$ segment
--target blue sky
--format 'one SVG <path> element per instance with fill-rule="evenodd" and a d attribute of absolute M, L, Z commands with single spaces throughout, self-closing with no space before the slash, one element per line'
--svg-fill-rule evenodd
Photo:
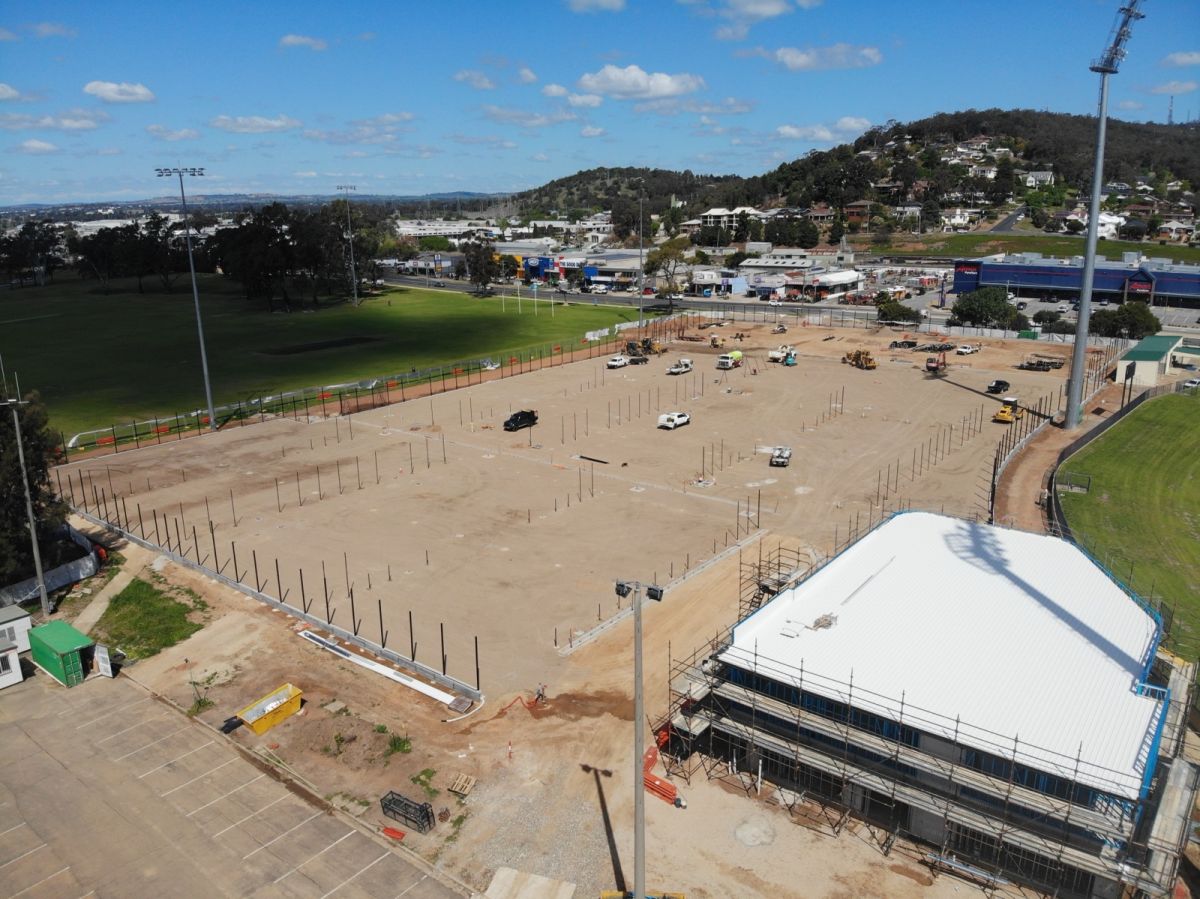
<path fill-rule="evenodd" d="M 361 193 L 417 194 L 453 190 L 515 192 L 589 167 L 634 165 L 749 175 L 856 136 L 872 124 L 976 107 L 1021 107 L 1093 114 L 1099 80 L 1086 67 L 1103 50 L 1115 19 L 1117 0 L 915 0 L 546 0 L 542 2 L 242 3 L 8 2 L 0 8 L 0 204 L 143 198 L 160 194 L 154 166 L 205 166 L 204 193 L 333 193 L 338 183 L 353 182 Z M 1173 92 L 1176 120 L 1200 116 L 1200 3 L 1192 0 L 1148 0 L 1110 94 L 1114 117 L 1164 122 Z"/>

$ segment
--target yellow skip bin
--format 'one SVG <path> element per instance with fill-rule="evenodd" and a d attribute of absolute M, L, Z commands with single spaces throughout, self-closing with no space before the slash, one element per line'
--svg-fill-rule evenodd
<path fill-rule="evenodd" d="M 262 735 L 270 729 L 298 711 L 301 707 L 302 691 L 294 685 L 287 683 L 238 712 L 237 716 L 258 735 Z"/>

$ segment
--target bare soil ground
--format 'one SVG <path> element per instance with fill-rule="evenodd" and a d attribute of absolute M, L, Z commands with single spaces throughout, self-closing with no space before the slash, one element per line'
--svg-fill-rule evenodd
<path fill-rule="evenodd" d="M 206 437 L 64 466 L 59 475 L 81 497 L 103 490 L 154 538 L 155 526 L 212 566 L 211 515 L 218 565 L 229 574 L 235 540 L 242 579 L 275 593 L 277 559 L 286 601 L 299 606 L 301 568 L 310 611 L 324 615 L 326 586 L 334 623 L 350 626 L 350 588 L 363 635 L 378 640 L 380 612 L 390 647 L 408 655 L 410 611 L 418 661 L 440 666 L 440 623 L 445 625 L 448 673 L 474 683 L 473 637 L 478 636 L 484 706 L 453 724 L 445 707 L 339 660 L 296 636 L 295 621 L 175 565 L 166 570 L 210 601 L 215 619 L 201 633 L 130 672 L 186 706 L 199 689 L 216 703 L 204 717 L 216 723 L 288 680 L 306 691 L 304 711 L 260 738 L 242 728 L 234 737 L 278 757 L 323 794 L 383 823 L 376 800 L 390 788 L 448 810 L 450 821 L 405 842 L 481 890 L 501 864 L 577 883 L 582 895 L 632 880 L 631 625 L 618 615 L 614 578 L 652 579 L 669 587 L 666 600 L 645 609 L 647 714 L 654 719 L 666 711 L 668 658 L 692 653 L 737 616 L 738 551 L 758 553 L 756 540 L 782 541 L 820 557 L 849 529 L 901 504 L 968 515 L 981 511 L 993 450 L 1004 426 L 989 422 L 996 399 L 982 393 L 987 381 L 1003 376 L 1024 399 L 1058 391 L 1062 374 L 1014 371 L 1028 347 L 1015 341 L 989 343 L 979 355 L 955 358 L 947 378 L 926 377 L 923 355 L 886 350 L 901 333 L 805 328 L 776 338 L 766 326 L 742 326 L 747 363 L 731 373 L 714 371 L 715 350 L 682 342 L 648 364 L 608 372 L 594 359 L 337 419 L 275 420 Z M 899 850 L 883 857 L 865 828 L 832 836 L 826 823 L 801 826 L 767 794 L 747 798 L 744 787 L 696 779 L 681 785 L 686 811 L 647 797 L 650 884 L 695 895 L 938 896 L 963 890 L 961 882 L 937 880 Z M 507 435 L 498 424 L 517 408 L 538 409 L 537 429 Z M 784 338 L 801 354 L 794 369 L 766 363 L 765 351 Z M 654 427 L 657 414 L 674 408 L 691 412 L 694 424 L 671 433 Z M 854 347 L 874 350 L 879 369 L 862 372 L 838 361 Z M 763 450 L 780 443 L 796 450 L 790 468 L 770 469 Z M 446 789 L 457 772 L 479 778 L 462 802 Z M 664 369 L 679 355 L 696 360 L 694 374 L 669 378 Z M 411 737 L 411 753 L 386 753 L 391 733 Z M 526 706 L 538 681 L 550 685 L 547 705 Z M 571 645 L 600 619 L 613 623 L 597 637 Z M 334 698 L 347 704 L 345 715 L 323 708 Z"/>

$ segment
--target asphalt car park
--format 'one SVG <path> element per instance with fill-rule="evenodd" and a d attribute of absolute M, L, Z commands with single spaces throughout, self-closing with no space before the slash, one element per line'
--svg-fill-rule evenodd
<path fill-rule="evenodd" d="M 105 895 L 372 897 L 448 897 L 461 895 L 373 834 L 242 753 L 228 740 L 124 679 L 93 678 L 68 692 L 41 674 L 5 691 L 0 723 L 0 742 L 8 749 L 0 765 L 0 881 L 5 897 L 79 897 Z"/>

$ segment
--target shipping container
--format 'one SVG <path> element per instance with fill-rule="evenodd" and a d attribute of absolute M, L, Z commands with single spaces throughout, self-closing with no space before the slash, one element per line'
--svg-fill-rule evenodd
<path fill-rule="evenodd" d="M 65 686 L 71 687 L 83 682 L 91 666 L 93 640 L 64 621 L 55 620 L 34 628 L 29 633 L 31 657 L 36 665 Z"/>

